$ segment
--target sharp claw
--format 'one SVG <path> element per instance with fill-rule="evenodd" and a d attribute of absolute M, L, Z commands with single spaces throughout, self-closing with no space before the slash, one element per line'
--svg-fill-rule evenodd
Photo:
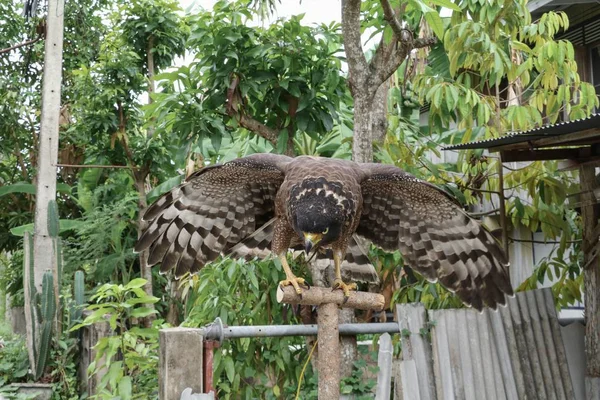
<path fill-rule="evenodd" d="M 341 304 L 346 304 L 349 298 L 349 296 L 345 294 L 344 296 L 343 303 Z"/>

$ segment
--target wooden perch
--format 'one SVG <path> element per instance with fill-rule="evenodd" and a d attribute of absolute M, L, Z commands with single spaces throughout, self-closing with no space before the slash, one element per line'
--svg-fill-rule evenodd
<path fill-rule="evenodd" d="M 309 305 L 313 305 L 317 306 L 323 304 L 332 303 L 343 307 L 356 309 L 381 311 L 384 307 L 384 297 L 380 294 L 365 292 L 360 292 L 352 291 L 346 303 L 344 303 L 344 296 L 342 290 L 332 290 L 331 288 L 315 287 L 308 289 L 303 289 L 302 297 L 298 296 L 292 286 L 287 286 L 283 288 L 278 287 L 277 294 L 277 302 L 282 303 Z"/>

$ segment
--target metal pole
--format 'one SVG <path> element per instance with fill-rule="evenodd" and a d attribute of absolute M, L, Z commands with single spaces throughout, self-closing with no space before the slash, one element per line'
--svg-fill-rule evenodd
<path fill-rule="evenodd" d="M 203 343 L 204 352 L 203 367 L 204 378 L 203 381 L 204 389 L 204 393 L 209 393 L 214 390 L 213 385 L 213 372 L 214 349 L 220 347 L 220 343 L 215 340 L 204 340 Z"/>
<path fill-rule="evenodd" d="M 267 325 L 245 326 L 236 326 L 224 327 L 219 317 L 213 323 L 202 328 L 203 332 L 203 337 L 207 340 L 213 340 L 222 341 L 226 339 L 231 339 L 251 337 L 272 337 L 295 336 L 316 336 L 318 329 L 317 325 Z M 360 334 L 374 334 L 389 333 L 391 334 L 400 332 L 399 324 L 395 322 L 387 323 L 352 323 L 339 325 L 339 335 L 354 336 Z"/>

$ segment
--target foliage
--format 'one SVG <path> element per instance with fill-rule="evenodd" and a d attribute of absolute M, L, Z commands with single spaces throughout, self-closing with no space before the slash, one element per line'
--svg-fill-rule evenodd
<path fill-rule="evenodd" d="M 98 322 L 108 322 L 115 335 L 102 338 L 94 347 L 96 354 L 95 360 L 89 366 L 88 373 L 91 377 L 103 370 L 107 371 L 100 381 L 95 398 L 102 399 L 112 399 L 118 397 L 122 399 L 144 399 L 157 396 L 158 388 L 156 379 L 158 364 L 158 329 L 164 327 L 161 321 L 154 321 L 152 328 L 144 328 L 132 325 L 132 320 L 146 317 L 156 311 L 143 305 L 158 302 L 158 298 L 148 296 L 142 288 L 146 280 L 137 277 L 126 284 L 106 284 L 99 287 L 90 299 L 93 303 L 85 309 L 91 312 L 81 323 L 74 326 L 71 330 L 74 331 Z"/>
<path fill-rule="evenodd" d="M 23 250 L 21 249 L 11 254 L 10 257 L 4 256 L 0 256 L 0 288 L 10 299 L 11 306 L 16 307 L 22 307 L 24 303 L 23 274 Z"/>
<path fill-rule="evenodd" d="M 355 361 L 351 376 L 342 379 L 341 384 L 341 394 L 352 395 L 358 400 L 365 400 L 372 399 L 374 394 L 374 389 L 376 385 L 375 379 L 367 379 L 364 375 L 367 370 L 372 374 L 377 373 L 379 369 L 378 366 L 367 366 L 367 361 L 363 358 L 367 356 L 367 349 L 363 347 L 358 347 L 359 351 L 362 355 L 362 357 Z M 376 353 L 370 355 L 376 357 Z"/>
<path fill-rule="evenodd" d="M 103 185 L 90 196 L 91 205 L 81 218 L 82 224 L 75 229 L 74 234 L 66 250 L 66 259 L 69 270 L 74 269 L 82 269 L 89 275 L 88 279 L 95 282 L 116 281 L 123 279 L 131 279 L 135 274 L 134 270 L 136 257 L 132 250 L 136 240 L 135 229 L 132 223 L 138 210 L 135 196 L 130 191 L 129 196 L 120 199 L 110 192 L 114 190 L 119 190 L 119 180 L 113 183 L 107 182 Z M 113 200 L 102 205 L 106 198 Z M 121 177 L 127 178 L 125 174 Z"/>
<path fill-rule="evenodd" d="M 75 309 L 81 310 L 84 304 L 80 300 L 76 300 L 71 291 L 76 292 L 74 284 L 72 291 L 70 286 L 63 285 L 60 297 L 62 306 L 60 326 L 64 328 L 54 336 L 48 363 L 48 370 L 50 371 L 47 378 L 53 385 L 52 400 L 75 400 L 80 399 L 80 389 L 78 381 L 79 373 L 79 358 L 80 336 L 70 332 L 70 328 L 81 321 L 73 311 Z"/>
<path fill-rule="evenodd" d="M 0 387 L 0 394 L 4 399 L 9 400 L 33 400 L 37 397 L 37 393 L 26 394 L 18 392 L 19 388 L 15 386 L 11 385 Z"/>
<path fill-rule="evenodd" d="M 178 2 L 166 0 L 159 1 L 139 0 L 134 0 L 129 3 L 125 3 L 121 9 L 123 20 L 123 31 L 126 43 L 130 44 L 135 54 L 139 56 L 141 64 L 138 68 L 147 71 L 149 67 L 147 63 L 149 48 L 153 56 L 154 68 L 161 70 L 172 66 L 175 56 L 184 54 L 185 42 L 189 33 L 189 29 L 185 21 L 179 14 L 180 8 Z"/>
<path fill-rule="evenodd" d="M 561 246 L 554 248 L 546 258 L 545 256 L 536 267 L 533 274 L 519 286 L 518 290 L 532 290 L 537 288 L 542 284 L 551 283 L 552 290 L 556 303 L 556 308 L 565 308 L 577 303 L 581 303 L 583 295 L 582 291 L 584 275 L 580 269 L 580 265 L 583 265 L 583 253 L 580 248 L 582 243 L 576 242 L 573 247 L 568 249 L 563 254 Z"/>
<path fill-rule="evenodd" d="M 199 327 L 212 322 L 218 315 L 226 325 L 261 325 L 299 323 L 294 311 L 276 302 L 276 290 L 278 282 L 285 278 L 278 260 L 246 262 L 223 259 L 202 270 L 196 275 L 183 282 L 184 293 L 188 295 L 188 312 L 184 326 Z M 219 398 L 282 398 L 284 387 L 296 387 L 302 364 L 308 355 L 301 338 L 285 337 L 281 338 L 246 338 L 224 342 L 220 349 L 215 351 L 214 360 L 214 378 Z"/>
<path fill-rule="evenodd" d="M 324 25 L 314 28 L 301 25 L 301 16 L 276 21 L 267 28 L 248 26 L 247 22 L 255 15 L 243 2 L 231 3 L 221 1 L 216 3 L 212 12 L 201 12 L 191 18 L 191 33 L 187 47 L 197 55 L 191 64 L 157 76 L 161 83 L 162 91 L 153 96 L 155 101 L 146 111 L 157 118 L 156 130 L 176 134 L 183 142 L 207 157 L 203 144 L 203 138 L 210 138 L 212 146 L 217 152 L 224 137 L 229 136 L 239 125 L 246 127 L 242 116 L 248 116 L 267 127 L 270 133 L 260 133 L 280 152 L 284 152 L 291 136 L 304 132 L 314 139 L 332 129 L 339 103 L 348 99 L 345 84 L 340 72 L 341 62 L 338 54 L 341 43 L 338 24 Z"/>
<path fill-rule="evenodd" d="M 25 340 L 21 335 L 6 335 L 0 341 L 0 388 L 10 383 L 26 382 L 28 377 L 29 361 Z"/>
<path fill-rule="evenodd" d="M 109 372 L 98 398 L 137 397 L 156 389 L 157 327 L 142 330 L 134 324 L 147 311 L 139 304 L 152 300 L 141 295 L 138 260 L 132 249 L 137 237 L 137 221 L 147 189 L 148 202 L 180 182 L 185 170 L 257 152 L 294 150 L 298 154 L 350 158 L 354 109 L 342 71 L 340 25 L 303 26 L 301 16 L 266 27 L 246 26 L 256 15 L 246 0 L 234 3 L 218 2 L 213 11 L 184 16 L 175 2 L 85 0 L 66 10 L 65 55 L 59 163 L 115 166 L 127 168 L 60 168 L 58 204 L 60 219 L 81 222 L 60 234 L 66 245 L 62 300 L 63 327 L 72 327 L 69 290 L 74 270 L 85 270 L 88 284 L 115 283 L 98 287 L 91 311 L 98 322 L 107 314 L 118 333 L 97 346 L 100 356 L 107 356 Z M 539 126 L 544 115 L 554 122 L 563 115 L 578 119 L 598 103 L 590 86 L 581 82 L 576 72 L 571 43 L 553 40 L 555 33 L 569 24 L 563 13 L 551 13 L 532 23 L 524 2 L 434 1 L 402 1 L 404 24 L 416 34 L 425 29 L 422 19 L 442 41 L 427 54 L 420 49 L 418 55 L 429 60 L 423 74 L 413 78 L 410 71 L 423 71 L 411 61 L 398 70 L 388 100 L 388 135 L 375 154 L 379 161 L 397 165 L 422 178 L 437 183 L 467 206 L 494 199 L 480 190 L 497 190 L 496 160 L 477 152 L 464 153 L 457 164 L 431 161 L 432 154 L 440 158 L 439 145 L 498 136 L 508 131 Z M 6 286 L 14 304 L 22 304 L 22 240 L 9 232 L 32 221 L 34 200 L 31 183 L 37 166 L 37 139 L 44 40 L 0 56 L 0 137 L 0 218 L 0 251 L 12 253 L 0 276 L 0 287 Z M 564 201 L 576 190 L 576 176 L 559 172 L 553 163 L 535 163 L 507 174 L 508 213 L 513 222 L 562 241 L 560 247 L 536 268 L 536 272 L 521 288 L 533 288 L 543 279 L 555 280 L 554 291 L 562 306 L 581 298 L 580 245 L 566 252 L 567 244 L 580 238 L 579 219 Z M 217 314 L 228 324 L 279 324 L 297 320 L 292 311 L 275 302 L 274 290 L 282 275 L 275 262 L 253 262 L 242 268 L 239 262 L 221 260 L 180 284 L 186 296 L 186 325 L 199 326 L 212 322 Z M 231 341 L 215 354 L 215 377 L 221 397 L 285 398 L 294 386 L 308 353 L 298 338 Z M 392 302 L 422 301 L 430 308 L 460 307 L 459 301 L 447 291 L 403 270 L 401 257 L 373 250 L 372 258 L 383 271 L 401 275 L 400 288 Z M 55 384 L 55 398 L 75 398 L 76 337 L 64 331 L 53 339 L 47 378 Z M 23 19 L 20 5 L 8 0 L 0 0 L 0 43 L 12 45 L 34 37 L 39 18 Z M 377 0 L 362 1 L 362 28 L 384 33 L 384 44 L 392 34 Z M 148 48 L 153 57 L 160 89 L 151 95 L 152 105 L 143 105 L 149 86 Z M 429 127 L 419 124 L 419 107 L 426 102 L 432 107 Z M 243 125 L 242 116 L 251 118 L 270 129 L 260 134 Z M 316 379 L 309 368 L 303 394 L 310 398 Z M 355 374 L 347 384 L 360 393 L 366 383 Z M 171 64 L 187 50 L 193 62 L 175 67 Z M 451 18 L 441 19 L 437 6 L 454 10 Z M 155 290 L 161 290 L 165 278 L 155 279 Z M 513 105 L 511 91 L 517 93 L 520 102 Z M 97 362 L 90 372 L 98 373 Z"/>
<path fill-rule="evenodd" d="M 446 28 L 442 41 L 429 51 L 427 67 L 405 64 L 396 76 L 397 87 L 390 91 L 390 133 L 376 155 L 384 162 L 395 163 L 419 177 L 438 184 L 457 198 L 465 206 L 486 203 L 492 208 L 497 207 L 498 175 L 497 157 L 477 151 L 460 152 L 457 163 L 435 163 L 430 160 L 443 157 L 436 148 L 441 145 L 459 143 L 499 136 L 511 131 L 527 130 L 561 118 L 577 119 L 588 115 L 599 102 L 593 88 L 579 78 L 572 44 L 565 40 L 554 40 L 556 33 L 568 27 L 568 19 L 564 13 L 548 13 L 533 23 L 524 1 L 489 3 L 465 0 L 457 2 L 461 10 L 455 10 L 445 22 Z M 525 165 L 512 165 L 504 177 L 504 188 L 507 201 L 507 215 L 515 227 L 526 226 L 532 233 L 541 230 L 547 239 L 561 239 L 555 256 L 564 257 L 569 243 L 580 239 L 579 219 L 564 199 L 578 190 L 576 174 L 558 171 L 556 162 L 536 162 Z M 558 301 L 577 298 L 569 278 L 554 286 Z M 429 126 L 419 126 L 417 106 L 410 100 L 417 93 L 420 103 L 430 105 Z M 578 256 L 553 264 L 563 268 L 561 276 L 570 277 L 579 267 Z M 421 293 L 430 292 L 424 300 L 434 299 L 438 290 L 424 282 L 417 283 L 416 290 Z M 404 287 L 397 295 L 409 300 L 422 297 Z M 547 269 L 541 264 L 536 277 L 545 276 Z M 424 70 L 412 78 L 405 71 Z M 441 299 L 440 307 L 450 305 Z"/>

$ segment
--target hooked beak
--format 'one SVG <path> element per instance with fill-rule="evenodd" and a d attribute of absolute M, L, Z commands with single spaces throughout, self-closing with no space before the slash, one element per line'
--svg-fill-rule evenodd
<path fill-rule="evenodd" d="M 322 239 L 323 234 L 313 233 L 304 233 L 304 241 L 306 254 L 308 255 L 313 247 L 317 246 Z"/>

